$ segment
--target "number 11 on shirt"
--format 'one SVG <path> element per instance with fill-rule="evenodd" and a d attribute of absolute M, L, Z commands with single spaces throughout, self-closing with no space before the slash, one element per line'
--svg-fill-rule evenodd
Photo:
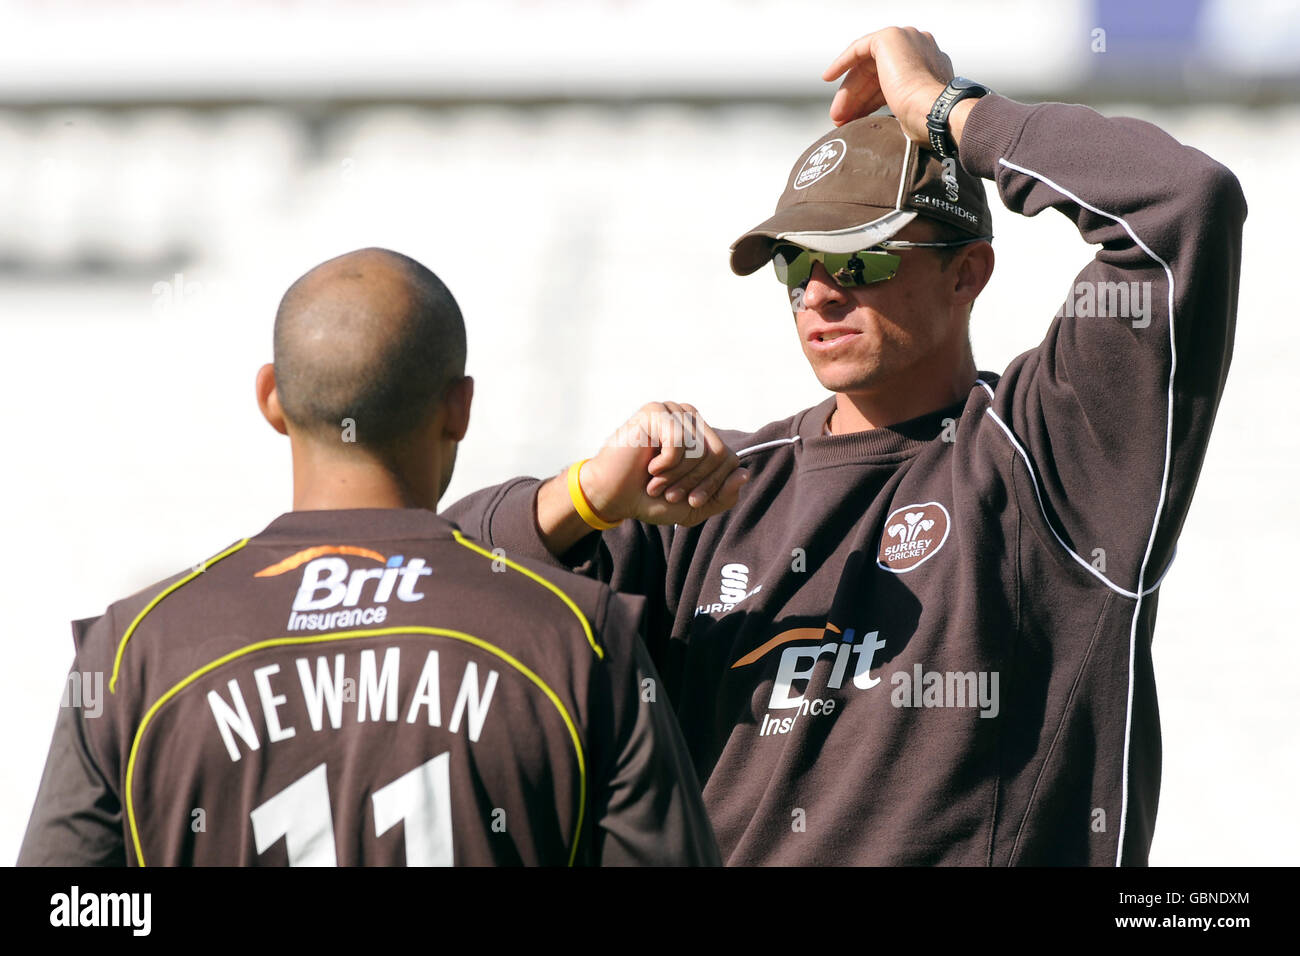
<path fill-rule="evenodd" d="M 381 836 L 399 822 L 405 822 L 405 849 L 407 866 L 450 866 L 454 865 L 450 803 L 449 752 L 444 752 L 411 770 L 372 794 L 376 836 Z M 337 861 L 326 766 L 323 762 L 250 812 L 257 854 L 261 855 L 284 836 L 289 866 L 337 866 Z"/>

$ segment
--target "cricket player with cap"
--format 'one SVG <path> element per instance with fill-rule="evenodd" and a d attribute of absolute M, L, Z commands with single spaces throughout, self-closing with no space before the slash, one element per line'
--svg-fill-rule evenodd
<path fill-rule="evenodd" d="M 725 860 L 731 864 L 1131 865 L 1148 861 L 1160 781 L 1160 731 L 1150 651 L 1158 594 L 1193 494 L 1230 362 L 1246 204 L 1229 170 L 1142 120 L 1104 117 L 1083 105 L 1018 103 L 958 76 L 929 33 L 891 27 L 860 38 L 831 63 L 823 79 L 844 79 L 830 109 L 835 126 L 796 159 L 774 213 L 733 244 L 731 269 L 744 276 L 770 264 L 790 301 L 800 350 L 830 398 L 751 433 L 715 431 L 688 404 L 647 404 L 597 454 L 548 482 L 522 477 L 472 495 L 448 511 L 465 529 L 508 554 L 539 556 L 647 598 L 649 647 L 670 688 Z M 1097 251 L 1076 276 L 1041 342 L 997 373 L 976 367 L 968 333 L 972 305 L 994 270 L 986 180 L 1014 215 L 1064 214 Z"/>
<path fill-rule="evenodd" d="M 440 280 L 420 263 L 388 250 L 366 249 L 328 260 L 295 282 L 282 301 L 275 321 L 274 360 L 257 373 L 257 400 L 269 424 L 290 439 L 294 510 L 200 563 L 112 605 L 102 617 L 73 626 L 77 647 L 72 676 L 103 674 L 107 700 L 62 707 L 19 862 L 33 865 L 432 865 L 715 864 L 719 857 L 681 735 L 638 634 L 642 600 L 615 594 L 603 584 L 490 551 L 435 514 L 468 424 L 473 383 L 465 374 L 465 329 L 457 303 Z"/>

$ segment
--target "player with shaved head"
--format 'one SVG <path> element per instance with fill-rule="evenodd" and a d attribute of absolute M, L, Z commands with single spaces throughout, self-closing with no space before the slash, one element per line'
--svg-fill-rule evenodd
<path fill-rule="evenodd" d="M 256 380 L 259 405 L 274 428 L 290 435 L 294 466 L 296 507 L 303 511 L 327 507 L 334 490 L 344 488 L 352 507 L 434 507 L 450 479 L 457 445 L 467 428 L 474 381 L 465 375 L 466 337 L 460 310 L 448 289 L 429 269 L 402 254 L 380 249 L 364 249 L 324 262 L 297 280 L 287 291 L 277 311 L 274 334 L 274 364 L 262 367 Z"/>
<path fill-rule="evenodd" d="M 451 478 L 457 446 L 468 426 L 472 394 L 461 311 L 435 274 L 406 255 L 368 248 L 326 261 L 292 284 L 274 321 L 274 360 L 256 374 L 257 401 L 268 422 L 291 440 L 294 510 L 194 566 L 113 605 L 99 618 L 74 623 L 74 674 L 103 672 L 108 692 L 101 707 L 63 706 L 18 863 L 36 865 L 265 865 L 716 864 L 719 857 L 680 732 L 638 633 L 643 601 L 616 595 L 602 584 L 488 551 L 432 512 Z"/>
<path fill-rule="evenodd" d="M 420 427 L 452 387 L 463 388 L 466 347 L 464 324 L 457 303 L 441 280 L 419 262 L 386 249 L 364 249 L 324 262 L 297 280 L 286 292 L 277 311 L 274 334 L 274 374 L 281 409 L 298 430 L 336 437 L 340 418 L 351 417 L 366 421 L 366 434 L 358 439 L 368 447 L 388 446 Z"/>

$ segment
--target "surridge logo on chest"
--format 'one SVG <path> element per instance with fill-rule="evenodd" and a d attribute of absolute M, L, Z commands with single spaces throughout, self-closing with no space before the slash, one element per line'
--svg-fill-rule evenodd
<path fill-rule="evenodd" d="M 938 552 L 947 540 L 951 524 L 950 517 L 945 507 L 937 501 L 906 505 L 894 510 L 886 519 L 878 553 L 878 567 L 896 573 L 905 573 L 914 569 Z"/>
<path fill-rule="evenodd" d="M 733 562 L 723 565 L 720 571 L 721 582 L 718 603 L 698 605 L 693 615 L 730 612 L 737 604 L 761 590 L 762 584 L 754 586 L 752 590 L 746 591 L 751 573 L 748 565 Z"/>
<path fill-rule="evenodd" d="M 387 557 L 371 549 L 345 545 L 308 548 L 257 572 L 254 577 L 278 576 L 306 564 L 292 606 L 288 626 L 288 630 L 327 630 L 332 628 L 384 623 L 387 616 L 387 603 L 394 595 L 399 601 L 410 603 L 422 600 L 425 595 L 416 590 L 420 578 L 434 573 L 422 558 L 407 560 L 400 553 Z M 353 568 L 339 554 L 378 561 L 383 567 Z M 367 586 L 372 580 L 374 584 L 366 607 L 361 605 Z"/>

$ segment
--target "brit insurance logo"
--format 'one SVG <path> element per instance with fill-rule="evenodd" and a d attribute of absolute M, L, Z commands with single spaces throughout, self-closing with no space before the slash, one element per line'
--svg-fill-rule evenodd
<path fill-rule="evenodd" d="M 833 171 L 842 161 L 847 151 L 845 140 L 837 138 L 821 144 L 804 162 L 795 176 L 793 187 L 796 191 L 812 185 Z"/>
<path fill-rule="evenodd" d="M 842 629 L 828 621 L 824 627 L 798 627 L 784 630 L 731 664 L 733 670 L 753 666 L 771 653 L 780 650 L 776 675 L 767 705 L 768 710 L 759 726 L 759 736 L 788 734 L 801 717 L 831 717 L 843 701 L 830 692 L 838 692 L 847 678 L 857 690 L 867 690 L 880 683 L 880 678 L 870 675 L 875 655 L 885 647 L 885 640 L 878 640 L 878 630 L 859 635 L 854 628 Z M 815 666 L 823 656 L 830 656 L 832 663 L 823 683 L 814 679 Z"/>
<path fill-rule="evenodd" d="M 894 510 L 886 520 L 878 555 L 878 567 L 896 573 L 905 573 L 914 569 L 937 553 L 946 541 L 950 530 L 950 519 L 947 510 L 938 501 L 920 504 L 912 504 Z"/>
<path fill-rule="evenodd" d="M 788 735 L 805 718 L 831 718 L 856 695 L 849 691 L 870 691 L 882 683 L 882 676 L 873 675 L 878 655 L 887 646 L 876 629 L 860 635 L 853 627 L 841 629 L 828 620 L 824 628 L 798 627 L 784 630 L 732 663 L 731 670 L 752 666 L 779 650 L 780 654 L 766 712 L 757 726 L 758 736 Z M 918 661 L 908 670 L 896 671 L 890 679 L 889 703 L 895 708 L 978 708 L 980 718 L 995 718 L 1000 710 L 998 672 L 925 670 Z"/>
<path fill-rule="evenodd" d="M 282 575 L 303 567 L 303 571 L 291 609 L 288 630 L 328 630 L 338 627 L 351 627 L 384 623 L 387 616 L 387 603 L 394 595 L 401 602 L 416 602 L 424 599 L 425 594 L 416 590 L 420 578 L 434 573 L 421 557 L 408 561 L 400 554 L 385 556 L 371 549 L 347 545 L 314 546 L 298 552 L 255 573 L 254 577 L 270 577 Z M 380 566 L 352 568 L 344 556 L 376 561 Z"/>

